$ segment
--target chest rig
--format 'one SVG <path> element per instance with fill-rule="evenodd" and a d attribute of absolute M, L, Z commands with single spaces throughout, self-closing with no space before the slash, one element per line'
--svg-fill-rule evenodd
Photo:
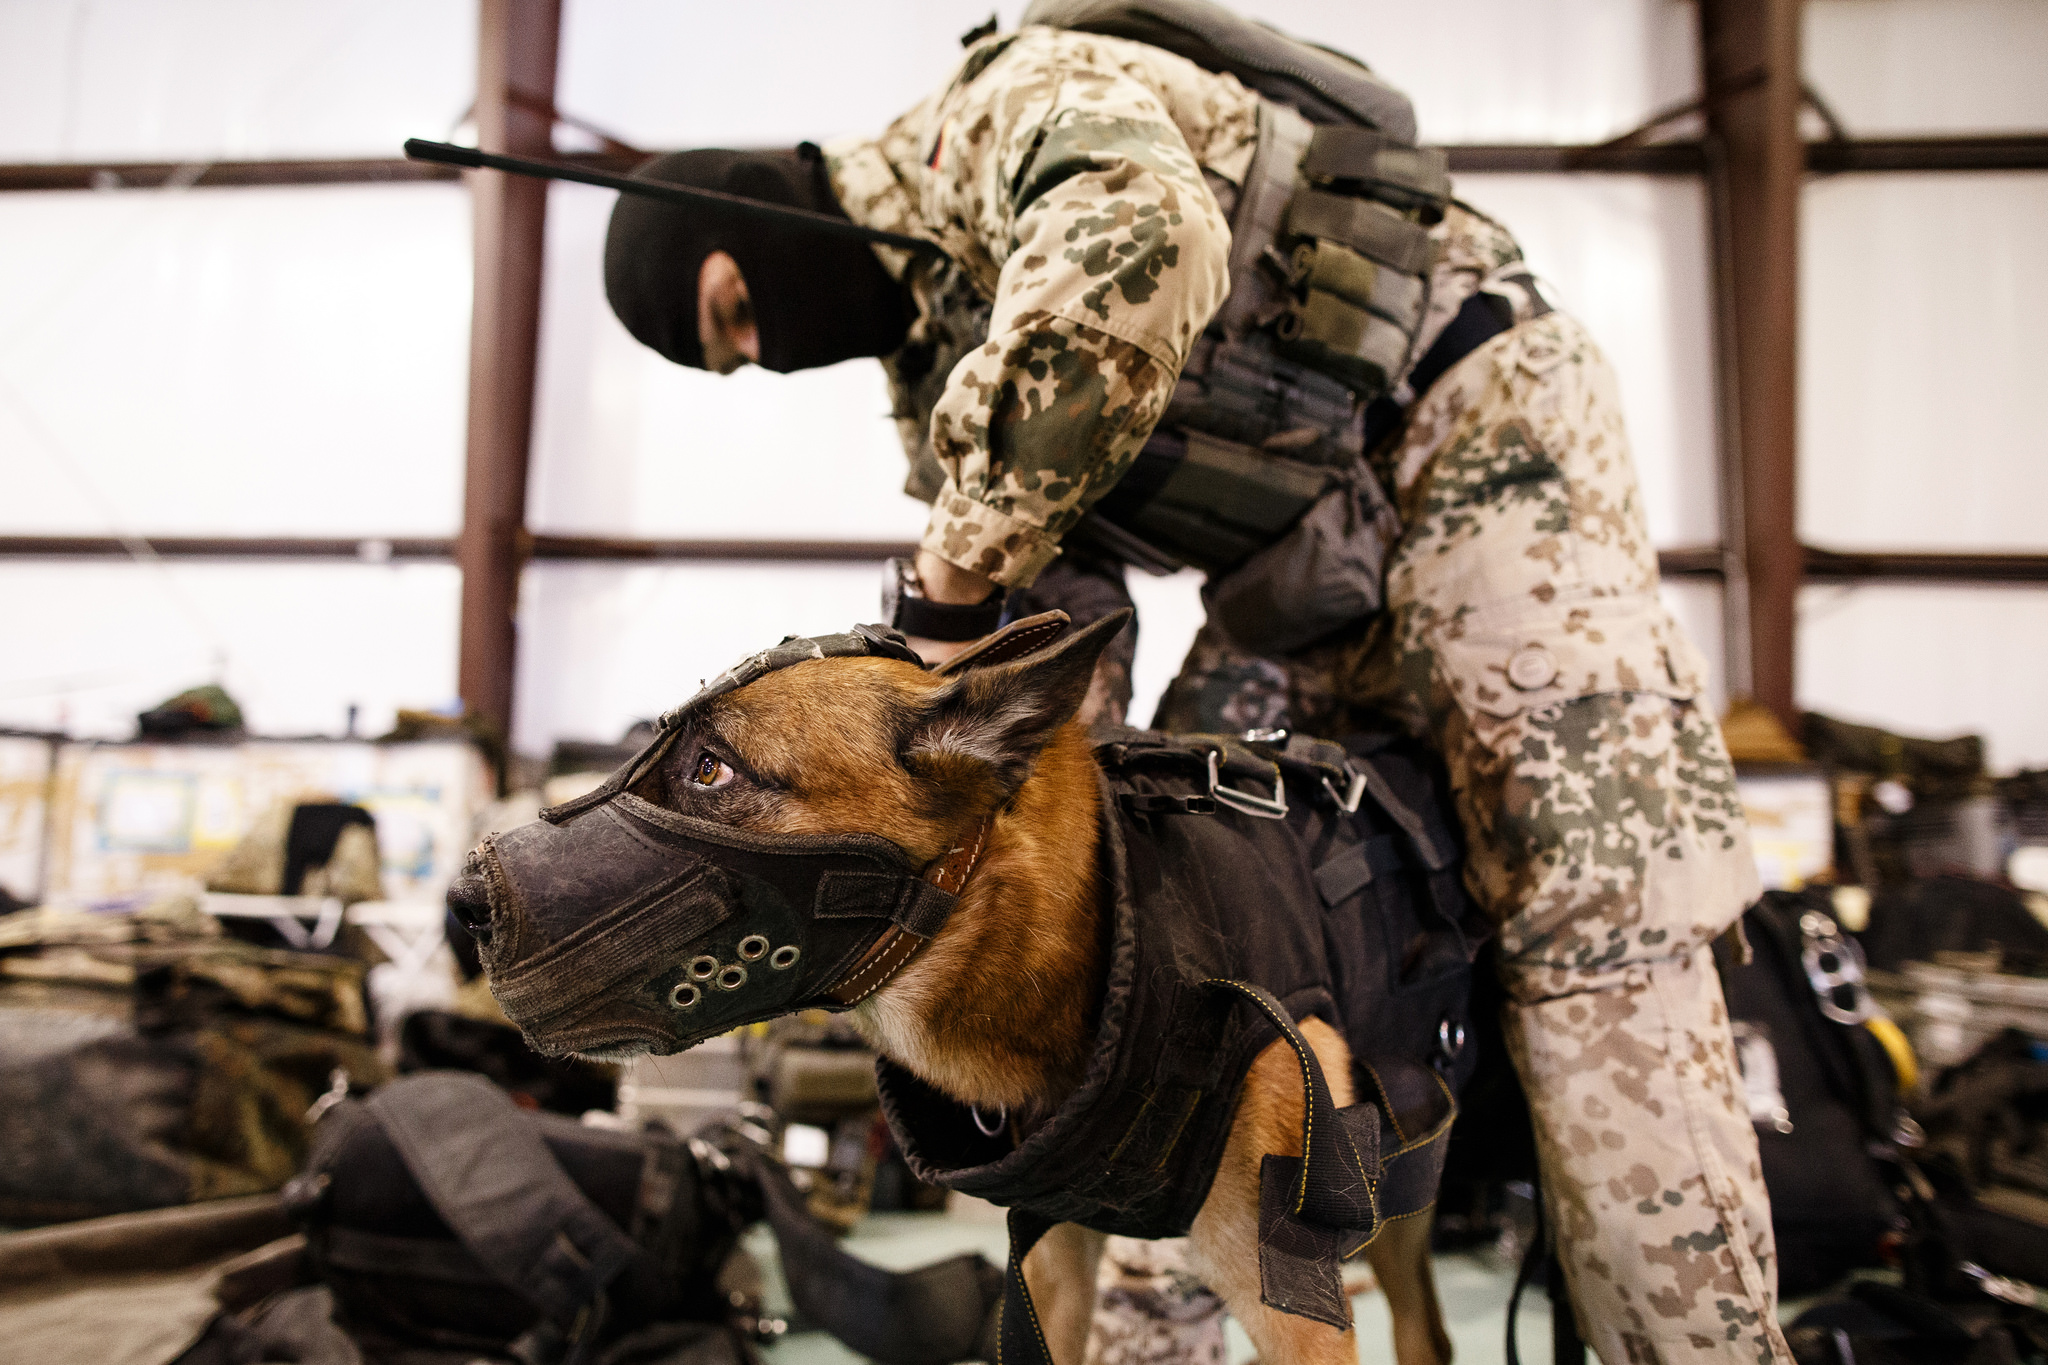
<path fill-rule="evenodd" d="M 1258 731 L 1252 739 L 1098 729 L 1096 755 L 1102 768 L 1103 878 L 1114 897 L 1107 983 L 1095 1044 L 1082 1084 L 1049 1120 L 1020 1139 L 884 1059 L 877 1070 L 883 1109 L 919 1178 L 1009 1207 L 1011 1250 L 1000 1360 L 1046 1365 L 1019 1267 L 1033 1243 L 1056 1222 L 1149 1239 L 1185 1234 L 1211 1188 L 1250 1063 L 1278 1035 L 1297 1055 L 1307 1104 L 1300 1156 L 1266 1156 L 1260 1176 L 1261 1292 L 1267 1304 L 1344 1327 L 1351 1320 L 1338 1265 L 1371 1241 L 1388 1220 L 1423 1211 L 1433 1202 L 1459 1089 L 1474 1059 L 1463 1045 L 1471 961 L 1486 932 L 1464 888 L 1446 787 L 1427 753 L 1406 741 L 1379 736 L 1345 747 Z M 1340 1110 L 1296 1023 L 1314 1015 L 1338 1029 L 1352 1050 L 1357 1103 Z"/>
<path fill-rule="evenodd" d="M 1034 0 L 1021 22 L 1130 39 L 1169 50 L 1208 70 L 1232 74 L 1259 95 L 1257 146 L 1242 185 L 1208 176 L 1231 227 L 1230 294 L 1193 347 L 1160 421 L 1129 469 L 1067 535 L 1071 544 L 1157 574 L 1194 566 L 1212 579 L 1210 610 L 1238 644 L 1255 652 L 1286 652 L 1378 611 L 1384 560 L 1400 521 L 1363 459 L 1368 443 L 1367 411 L 1377 406 L 1371 436 L 1383 435 L 1427 310 L 1434 251 L 1430 231 L 1450 200 L 1445 154 L 1416 146 L 1412 104 L 1361 65 L 1196 0 Z M 928 440 L 930 415 L 956 362 L 985 341 L 990 309 L 958 272 L 939 265 L 928 284 L 923 339 L 890 366 L 906 448 L 915 451 L 906 490 L 930 502 L 945 482 Z"/>

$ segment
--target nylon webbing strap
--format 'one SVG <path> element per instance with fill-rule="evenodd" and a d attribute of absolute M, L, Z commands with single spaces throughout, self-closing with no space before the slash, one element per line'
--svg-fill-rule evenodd
<path fill-rule="evenodd" d="M 1255 1006 L 1295 1052 L 1301 1071 L 1305 1102 L 1300 1167 L 1290 1198 L 1292 1213 L 1329 1227 L 1366 1230 L 1376 1229 L 1379 1217 L 1374 1186 L 1378 1177 L 1379 1110 L 1370 1104 L 1350 1106 L 1345 1112 L 1337 1109 L 1318 1060 L 1283 1006 L 1265 989 L 1244 981 L 1213 979 L 1203 982 L 1206 987 L 1233 992 Z"/>
<path fill-rule="evenodd" d="M 1023 1266 L 1025 1258 L 1053 1224 L 1049 1218 L 1020 1209 L 1010 1209 L 1008 1216 L 1009 1249 L 997 1335 L 997 1348 L 993 1365 L 1055 1365 L 1025 1279 Z"/>
<path fill-rule="evenodd" d="M 1391 208 L 1368 200 L 1311 189 L 1299 190 L 1289 207 L 1286 228 L 1291 235 L 1334 240 L 1392 269 L 1416 276 L 1425 273 L 1431 264 L 1432 249 L 1428 231 Z"/>
<path fill-rule="evenodd" d="M 1415 206 L 1441 207 L 1451 193 L 1447 154 L 1441 148 L 1421 148 L 1388 137 L 1375 129 L 1333 124 L 1318 126 L 1301 164 L 1302 173 L 1311 180 L 1361 183 Z"/>
<path fill-rule="evenodd" d="M 810 1211 L 781 1168 L 763 1157 L 755 1162 L 767 1217 L 777 1239 L 782 1267 L 797 1310 L 855 1352 L 888 1365 L 944 1365 L 953 1361 L 985 1358 L 983 1339 L 989 1316 L 1001 1293 L 1003 1276 L 980 1254 L 962 1254 L 911 1271 L 894 1273 L 852 1257 Z"/>
<path fill-rule="evenodd" d="M 639 1248 L 575 1185 L 507 1094 L 480 1076 L 454 1072 L 426 1072 L 400 1079 L 378 1090 L 366 1102 L 432 1205 L 478 1263 L 504 1284 L 530 1300 L 556 1326 L 568 1332 L 614 1278 L 641 1254 Z"/>

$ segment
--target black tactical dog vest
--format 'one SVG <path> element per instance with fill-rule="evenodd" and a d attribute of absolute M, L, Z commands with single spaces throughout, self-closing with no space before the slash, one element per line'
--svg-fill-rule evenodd
<path fill-rule="evenodd" d="M 1210 1189 L 1251 1060 L 1279 1034 L 1297 1050 L 1311 1104 L 1302 1157 L 1268 1157 L 1262 1174 L 1260 1255 L 1264 1298 L 1269 1305 L 1346 1326 L 1351 1315 L 1338 1282 L 1337 1261 L 1368 1243 L 1383 1221 L 1432 1203 L 1454 1101 L 1473 1059 L 1463 1046 L 1470 965 L 1485 924 L 1464 889 L 1445 785 L 1421 747 L 1377 736 L 1351 750 L 1298 738 L 1282 749 L 1222 737 L 1099 731 L 1104 783 L 1102 861 L 1114 904 L 1107 989 L 1086 1079 L 1055 1115 L 1021 1142 L 889 1061 L 879 1063 L 883 1109 L 919 1178 L 1011 1208 L 1013 1298 L 1003 1326 L 1005 1360 L 1036 1359 L 1016 1268 L 1038 1234 L 1058 1221 L 1145 1239 L 1185 1234 Z M 1351 1045 L 1357 1104 L 1339 1112 L 1293 1023 L 1312 1016 L 1332 1024 Z"/>

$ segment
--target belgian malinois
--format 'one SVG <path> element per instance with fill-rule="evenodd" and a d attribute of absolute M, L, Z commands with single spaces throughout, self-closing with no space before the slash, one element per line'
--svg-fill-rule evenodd
<path fill-rule="evenodd" d="M 766 876 L 739 864 L 821 841 L 853 858 L 885 840 L 917 867 L 946 869 L 958 898 L 929 940 L 896 934 L 875 944 L 856 974 L 851 1018 L 878 1052 L 940 1092 L 1002 1121 L 1021 1142 L 1081 1085 L 1106 988 L 1109 901 L 1098 859 L 1104 786 L 1088 733 L 1075 721 L 1099 653 L 1129 616 L 1121 613 L 1013 662 L 936 674 L 905 658 L 823 656 L 767 667 L 676 714 L 671 742 L 613 779 L 619 803 L 598 831 L 616 843 L 584 868 L 566 856 L 529 858 L 523 884 L 503 877 L 487 843 L 450 897 L 457 913 L 481 932 L 494 991 L 541 1048 L 616 1057 L 660 1045 L 657 1026 L 638 1022 L 800 966 L 797 949 L 758 932 L 735 942 L 731 961 L 703 954 L 629 1014 L 553 1009 L 564 945 L 604 957 L 591 990 L 622 999 L 640 987 L 624 983 L 634 956 L 664 945 L 645 928 L 665 914 L 663 934 L 688 938 L 727 912 L 711 907 L 726 879 Z M 1279 1039 L 1259 1052 L 1240 1091 L 1213 1181 L 1188 1230 L 1196 1265 L 1270 1363 L 1348 1365 L 1358 1357 L 1353 1330 L 1268 1307 L 1261 1294 L 1261 1166 L 1268 1154 L 1304 1158 L 1304 1059 Z M 1046 1348 L 1059 1365 L 1081 1365 L 1103 1236 L 1070 1223 L 1056 1226 L 1023 1262 Z M 1428 1216 L 1390 1220 L 1365 1250 L 1391 1307 L 1399 1365 L 1449 1361 L 1450 1352 L 1427 1258 Z M 574 908 L 595 863 L 627 868 L 663 826 L 713 833 L 734 865 L 676 872 L 616 873 L 628 881 L 598 914 Z M 1312 1017 L 1299 1025 L 1339 1109 L 1353 1104 L 1351 1054 L 1338 1030 Z"/>

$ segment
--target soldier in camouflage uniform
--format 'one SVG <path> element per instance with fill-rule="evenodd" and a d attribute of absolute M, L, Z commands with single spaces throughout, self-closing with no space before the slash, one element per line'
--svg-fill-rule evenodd
<path fill-rule="evenodd" d="M 1465 356 L 1409 403 L 1404 425 L 1369 457 L 1403 524 L 1386 570 L 1385 610 L 1372 624 L 1285 659 L 1252 658 L 1210 623 L 1160 708 L 1162 727 L 1215 730 L 1277 724 L 1337 737 L 1386 716 L 1433 740 L 1447 760 L 1468 838 L 1468 881 L 1498 925 L 1512 1055 L 1530 1093 L 1544 1182 L 1580 1324 L 1606 1362 L 1790 1360 L 1776 1322 L 1774 1256 L 1767 1201 L 1709 948 L 1757 891 L 1728 755 L 1702 699 L 1699 659 L 1662 605 L 1612 372 L 1581 326 L 1542 303 L 1506 230 L 1459 204 L 1436 227 L 1428 311 L 1410 363 L 1477 292 L 1491 293 L 1515 325 Z M 900 345 L 884 357 L 912 466 L 909 488 L 934 506 L 916 568 L 933 597 L 960 602 L 1075 570 L 1120 597 L 1113 573 L 1061 562 L 1061 539 L 1127 469 L 1157 422 L 1192 347 L 1228 292 L 1229 211 L 1254 155 L 1258 101 L 1235 80 L 1145 45 L 1040 28 L 978 41 L 948 85 L 874 138 L 824 148 L 833 194 L 854 221 L 937 241 L 944 254 L 874 250 L 916 304 Z M 1116 1324 L 1114 1310 L 1151 1303 L 1156 1321 L 1202 1316 L 1172 1260 L 1111 1248 L 1093 1359 L 1217 1350 L 1214 1333 Z M 708 354 L 733 299 L 699 301 Z"/>

